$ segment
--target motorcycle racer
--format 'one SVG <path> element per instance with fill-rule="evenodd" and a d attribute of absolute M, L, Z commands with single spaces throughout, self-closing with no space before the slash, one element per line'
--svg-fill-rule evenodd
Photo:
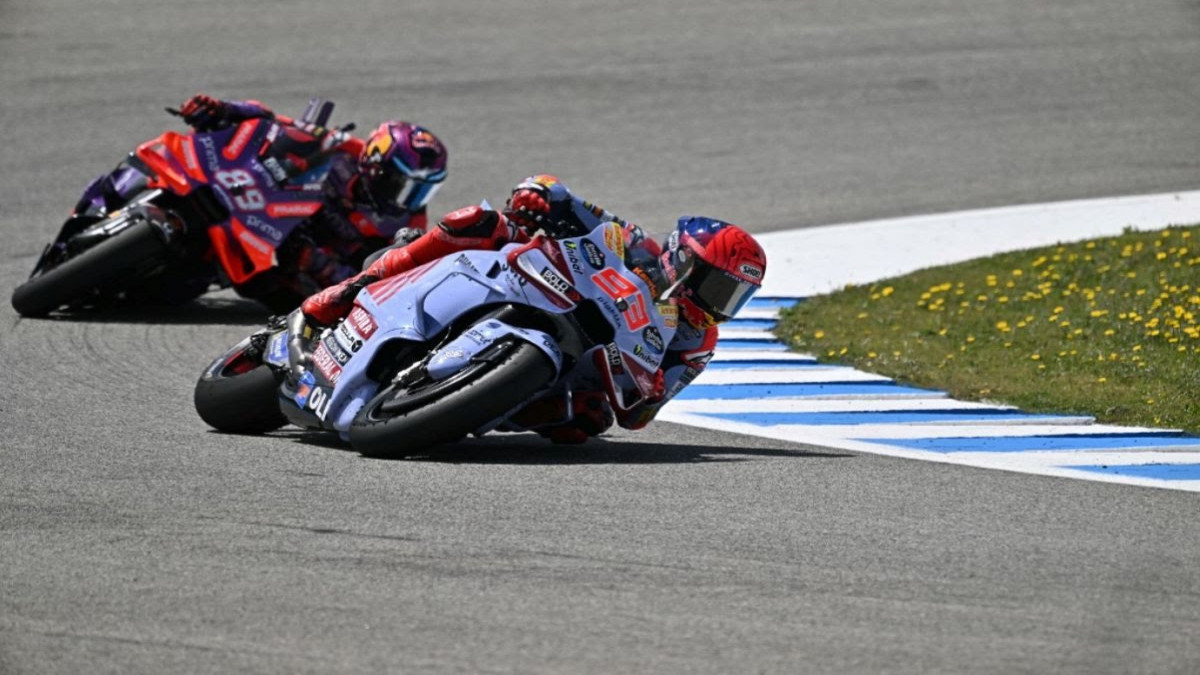
<path fill-rule="evenodd" d="M 624 428 L 639 429 L 647 425 L 663 405 L 687 386 L 703 371 L 717 346 L 718 324 L 731 318 L 761 286 L 766 267 L 765 252 L 749 233 L 736 225 L 706 217 L 683 216 L 662 245 L 646 237 L 641 228 L 573 195 L 555 176 L 541 175 L 529 177 L 514 189 L 502 213 L 475 205 L 447 213 L 439 224 L 404 248 L 391 249 L 362 272 L 307 299 L 289 319 L 289 349 L 296 375 L 308 366 L 306 346 L 314 325 L 329 325 L 348 314 L 359 291 L 371 283 L 405 272 L 449 254 L 468 249 L 498 249 L 508 243 L 529 241 L 530 233 L 538 229 L 555 238 L 587 233 L 602 222 L 616 222 L 624 232 L 626 264 L 642 278 L 656 295 L 660 309 L 682 318 L 655 377 L 654 392 L 629 410 L 614 412 L 606 399 L 598 374 L 583 374 L 566 395 L 551 394 L 534 401 L 509 419 L 513 429 L 533 430 L 557 443 L 580 443 L 617 423 Z"/>
<path fill-rule="evenodd" d="M 447 152 L 442 142 L 427 128 L 400 120 L 383 121 L 365 140 L 350 135 L 347 130 L 330 129 L 280 115 L 256 100 L 221 100 L 199 93 L 183 103 L 177 113 L 196 131 L 217 131 L 249 119 L 268 118 L 282 123 L 282 132 L 260 155 L 276 182 L 295 185 L 320 184 L 324 205 L 278 251 L 280 267 L 291 274 L 274 276 L 265 283 L 240 290 L 246 295 L 260 298 L 283 292 L 301 298 L 356 274 L 368 255 L 390 244 L 404 244 L 423 234 L 428 224 L 427 205 L 447 176 Z M 143 183 L 146 177 L 126 159 L 111 172 L 91 181 L 76 204 L 71 217 L 94 220 L 121 206 Z"/>

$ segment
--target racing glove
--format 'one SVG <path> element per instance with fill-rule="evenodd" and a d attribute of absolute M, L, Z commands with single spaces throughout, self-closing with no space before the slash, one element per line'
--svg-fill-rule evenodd
<path fill-rule="evenodd" d="M 202 94 L 197 94 L 184 103 L 178 113 L 184 121 L 198 131 L 204 132 L 219 130 L 247 119 L 256 118 L 274 118 L 274 112 L 257 101 L 225 101 Z"/>
<path fill-rule="evenodd" d="M 200 93 L 185 101 L 179 112 L 186 123 L 199 131 L 212 131 L 222 128 L 228 124 L 229 105 L 222 101 Z"/>
<path fill-rule="evenodd" d="M 544 195 L 536 189 L 530 188 L 522 188 L 517 190 L 512 194 L 508 210 L 506 215 L 520 226 L 530 231 L 538 229 L 550 214 L 551 208 Z"/>

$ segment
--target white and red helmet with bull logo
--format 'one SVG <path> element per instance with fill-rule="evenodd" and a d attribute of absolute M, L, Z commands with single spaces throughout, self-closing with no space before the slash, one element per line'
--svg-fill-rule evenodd
<path fill-rule="evenodd" d="M 746 304 L 762 285 L 766 268 L 766 256 L 760 244 L 742 228 L 726 222 L 706 217 L 684 216 L 679 219 L 677 226 L 664 243 L 660 261 L 670 289 L 669 295 L 677 299 L 685 319 L 694 326 L 704 328 L 730 319 Z"/>

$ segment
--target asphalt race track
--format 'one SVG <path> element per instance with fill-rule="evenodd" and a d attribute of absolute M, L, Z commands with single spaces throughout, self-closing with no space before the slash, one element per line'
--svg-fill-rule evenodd
<path fill-rule="evenodd" d="M 1008 473 L 858 454 L 659 424 L 642 433 L 615 432 L 579 448 L 559 448 L 527 435 L 476 440 L 409 462 L 374 461 L 294 430 L 256 439 L 211 433 L 192 411 L 192 385 L 207 361 L 266 317 L 256 305 L 224 292 L 177 310 L 23 321 L 3 302 L 0 322 L 0 673 L 652 672 L 657 673 L 1192 673 L 1200 671 L 1200 514 L 1195 494 Z M 141 141 L 179 124 L 161 111 L 196 91 L 260 100 L 295 115 L 314 94 L 338 101 L 334 121 L 369 127 L 397 115 L 429 125 L 450 147 L 451 175 L 435 209 L 502 198 L 527 173 L 554 172 L 580 193 L 660 233 L 683 211 L 723 216 L 760 232 L 871 218 L 1086 197 L 1195 189 L 1200 179 L 1200 5 L 1194 0 L 949 0 L 653 1 L 273 3 L 13 0 L 0 3 L 0 289 L 9 297 L 85 183 Z"/>

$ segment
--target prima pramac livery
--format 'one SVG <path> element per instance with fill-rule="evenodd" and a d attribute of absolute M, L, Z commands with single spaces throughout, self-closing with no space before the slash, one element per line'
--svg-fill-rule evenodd
<path fill-rule="evenodd" d="M 446 174 L 446 152 L 440 141 L 424 128 L 400 121 L 383 123 L 366 141 L 350 136 L 351 124 L 339 129 L 325 128 L 334 104 L 314 99 L 302 118 L 294 121 L 252 101 L 222 101 L 198 94 L 175 112 L 194 128 L 186 133 L 169 131 L 138 146 L 115 170 L 91 182 L 54 241 L 45 247 L 28 281 L 16 288 L 11 303 L 24 316 L 40 316 L 64 307 L 75 309 L 124 300 L 176 305 L 194 299 L 215 284 L 229 287 L 278 311 L 288 311 L 317 290 L 354 274 L 369 254 L 389 244 L 400 229 L 419 234 L 425 226 L 425 206 Z"/>

